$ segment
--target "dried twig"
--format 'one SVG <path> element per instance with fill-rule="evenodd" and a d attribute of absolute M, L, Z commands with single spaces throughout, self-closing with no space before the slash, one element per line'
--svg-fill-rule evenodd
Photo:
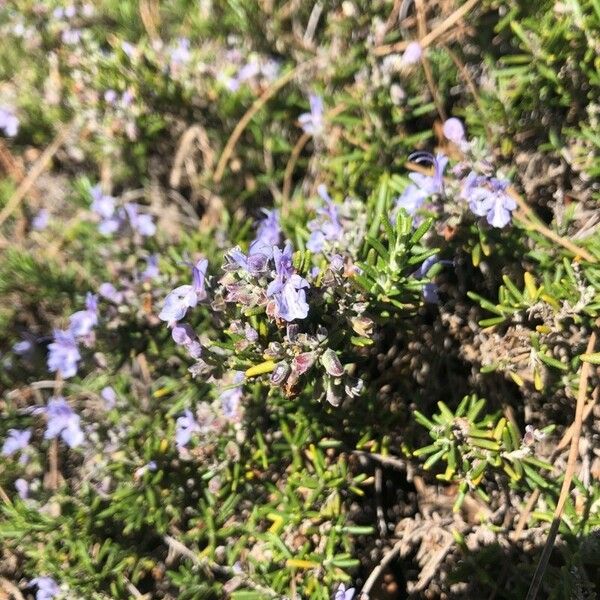
<path fill-rule="evenodd" d="M 12 503 L 9 497 L 6 493 L 2 486 L 0 484 L 0 498 L 5 504 L 12 505 Z"/>
<path fill-rule="evenodd" d="M 307 133 L 303 133 L 297 141 L 293 148 L 287 163 L 284 174 L 283 183 L 282 198 L 283 210 L 286 210 L 291 191 L 292 179 L 294 168 L 304 147 L 311 138 L 311 135 Z"/>
<path fill-rule="evenodd" d="M 421 47 L 425 49 L 435 41 L 443 34 L 451 28 L 474 8 L 480 0 L 468 0 L 463 5 L 450 15 L 446 19 L 420 40 Z M 396 52 L 403 51 L 409 43 L 403 40 L 394 44 L 378 46 L 373 49 L 373 53 L 377 56 L 381 56 Z"/>
<path fill-rule="evenodd" d="M 407 468 L 407 463 L 403 460 L 397 457 L 384 455 L 357 450 L 353 450 L 352 454 L 371 460 L 387 467 L 406 472 Z"/>
<path fill-rule="evenodd" d="M 213 179 L 217 184 L 221 181 L 228 161 L 242 133 L 255 115 L 275 94 L 295 77 L 303 71 L 314 65 L 317 59 L 313 58 L 298 65 L 293 69 L 289 71 L 279 78 L 256 99 L 237 124 L 227 142 L 219 159 Z"/>
<path fill-rule="evenodd" d="M 430 92 L 437 111 L 442 121 L 446 121 L 446 113 L 434 80 L 431 65 L 425 53 L 421 55 L 421 63 Z M 423 0 L 414 0 L 417 14 L 417 21 L 419 42 L 422 47 L 422 41 L 427 35 L 427 27 L 426 12 L 423 4 Z"/>
<path fill-rule="evenodd" d="M 239 572 L 232 567 L 223 566 L 205 557 L 200 557 L 181 542 L 175 538 L 169 535 L 164 535 L 163 539 L 171 551 L 187 558 L 196 566 L 223 577 L 232 578 L 236 578 L 245 586 L 269 597 L 283 600 L 283 596 L 270 588 L 261 585 L 254 582 L 245 574 Z"/>
<path fill-rule="evenodd" d="M 62 144 L 71 130 L 71 126 L 62 126 L 52 142 L 43 152 L 29 173 L 22 181 L 0 213 L 0 227 L 18 206 L 30 191 L 37 180 L 47 167 L 51 160 Z"/>
<path fill-rule="evenodd" d="M 572 435 L 566 469 L 559 497 L 554 512 L 553 519 L 548 536 L 527 595 L 525 600 L 535 600 L 537 597 L 561 521 L 561 517 L 569 492 L 575 469 L 579 448 L 579 441 L 581 433 L 588 380 L 592 370 L 592 363 L 584 362 L 581 369 L 575 412 Z M 596 340 L 596 333 L 593 331 L 588 342 L 586 354 L 592 353 L 594 349 Z"/>
<path fill-rule="evenodd" d="M 520 210 L 515 213 L 515 217 L 525 225 L 536 231 L 565 248 L 574 254 L 588 261 L 593 263 L 597 262 L 597 258 L 583 248 L 556 233 L 543 224 L 539 218 L 514 188 L 510 187 L 508 190 L 509 195 L 513 198 L 518 205 Z"/>
<path fill-rule="evenodd" d="M 520 538 L 528 521 L 530 514 L 540 495 L 540 490 L 536 489 L 530 496 L 520 515 L 519 520 L 511 537 L 515 542 Z M 562 450 L 568 446 L 572 438 L 574 430 L 574 422 L 569 427 L 552 453 L 549 460 L 552 464 L 554 462 Z M 586 421 L 597 401 L 600 393 L 600 387 L 596 387 L 593 393 L 591 399 L 584 408 L 582 422 Z"/>
<path fill-rule="evenodd" d="M 385 554 L 380 562 L 371 572 L 362 589 L 358 600 L 369 600 L 371 590 L 380 577 L 383 572 L 387 567 L 396 557 L 399 554 L 404 543 L 404 540 L 400 540 Z"/>
<path fill-rule="evenodd" d="M 24 596 L 18 588 L 12 583 L 8 580 L 0 576 L 0 590 L 5 590 L 10 596 L 6 597 L 15 600 L 25 600 Z"/>

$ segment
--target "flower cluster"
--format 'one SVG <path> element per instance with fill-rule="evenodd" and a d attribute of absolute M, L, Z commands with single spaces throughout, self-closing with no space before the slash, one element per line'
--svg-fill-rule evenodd
<path fill-rule="evenodd" d="M 65 330 L 55 330 L 53 340 L 48 347 L 48 369 L 52 372 L 57 372 L 64 378 L 70 378 L 77 373 L 78 363 L 81 359 L 78 345 L 79 341 L 89 347 L 94 345 L 94 329 L 98 322 L 98 313 L 97 296 L 89 292 L 86 297 L 85 309 L 74 313 L 69 319 L 69 328 Z"/>
<path fill-rule="evenodd" d="M 430 174 L 418 172 L 409 174 L 411 182 L 395 202 L 395 211 L 403 209 L 412 216 L 424 208 L 439 214 L 457 212 L 461 217 L 464 212 L 463 206 L 465 202 L 472 214 L 478 217 L 485 217 L 488 224 L 496 228 L 503 228 L 510 223 L 513 211 L 518 207 L 509 190 L 510 184 L 507 180 L 479 173 L 472 166 L 477 162 L 472 155 L 472 145 L 466 141 L 463 124 L 456 118 L 450 118 L 444 123 L 443 130 L 444 134 L 463 154 L 463 159 L 454 166 L 451 177 L 445 178 L 444 173 L 449 161 L 448 157 L 440 153 L 435 156 L 429 153 L 421 152 L 410 155 L 408 159 L 418 163 L 431 165 L 434 171 Z"/>
<path fill-rule="evenodd" d="M 98 227 L 99 232 L 108 236 L 116 233 L 129 225 L 130 230 L 144 237 L 153 236 L 156 231 L 156 226 L 151 215 L 141 212 L 141 205 L 131 202 L 127 202 L 121 207 L 117 207 L 115 198 L 102 192 L 100 185 L 96 185 L 91 190 L 92 199 L 91 210 L 100 217 L 101 221 Z"/>

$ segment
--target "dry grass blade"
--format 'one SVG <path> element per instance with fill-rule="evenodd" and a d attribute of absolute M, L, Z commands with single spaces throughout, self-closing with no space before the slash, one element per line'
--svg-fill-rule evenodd
<path fill-rule="evenodd" d="M 0 213 L 0 227 L 2 225 L 23 200 L 30 191 L 37 180 L 47 167 L 55 154 L 63 143 L 70 132 L 71 126 L 63 126 L 59 131 L 52 143 L 46 148 L 26 177 L 22 181 L 19 186 L 12 195 L 5 206 Z"/>
<path fill-rule="evenodd" d="M 296 76 L 313 65 L 318 60 L 314 58 L 298 65 L 293 69 L 286 73 L 273 83 L 273 85 L 263 92 L 253 103 L 237 124 L 227 142 L 219 159 L 213 179 L 217 184 L 221 181 L 228 161 L 241 135 L 256 113 L 282 88 Z"/>
<path fill-rule="evenodd" d="M 520 515 L 519 520 L 511 537 L 515 542 L 520 538 L 532 511 L 540 495 L 540 490 L 538 489 L 531 494 L 527 502 Z M 573 422 L 567 430 L 553 452 L 549 460 L 552 463 L 564 448 L 568 446 L 572 439 L 575 424 Z M 586 421 L 597 401 L 600 394 L 600 387 L 596 387 L 592 395 L 592 399 L 586 405 L 583 412 L 582 422 Z"/>
<path fill-rule="evenodd" d="M 538 594 L 560 524 L 563 510 L 568 497 L 575 469 L 579 448 L 579 442 L 581 433 L 588 380 L 592 370 L 592 364 L 584 361 L 581 370 L 571 441 L 566 469 L 560 493 L 553 517 L 553 521 L 543 550 L 527 595 L 525 600 L 535 600 Z M 596 333 L 593 331 L 588 342 L 586 354 L 592 353 L 594 349 L 596 340 Z"/>
<path fill-rule="evenodd" d="M 434 42 L 442 35 L 451 28 L 464 17 L 478 4 L 479 0 L 468 0 L 467 2 L 446 18 L 446 19 L 420 40 L 421 47 L 425 49 Z M 403 51 L 407 45 L 407 41 L 402 41 L 394 44 L 378 46 L 374 48 L 373 53 L 377 56 L 383 56 L 391 53 Z"/>

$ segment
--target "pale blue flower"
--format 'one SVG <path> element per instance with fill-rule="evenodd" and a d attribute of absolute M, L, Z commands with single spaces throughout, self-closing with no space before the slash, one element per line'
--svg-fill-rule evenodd
<path fill-rule="evenodd" d="M 304 113 L 300 115 L 298 120 L 304 132 L 310 135 L 317 136 L 322 134 L 324 129 L 324 122 L 323 118 L 324 110 L 324 106 L 322 98 L 314 94 L 309 95 L 310 112 Z"/>
<path fill-rule="evenodd" d="M 409 177 L 413 183 L 409 185 L 395 202 L 394 210 L 401 208 L 405 209 L 409 215 L 413 215 L 422 205 L 427 198 L 436 194 L 443 194 L 444 190 L 443 174 L 448 162 L 448 158 L 442 154 L 438 154 L 435 158 L 432 154 L 425 152 L 412 154 L 409 159 L 419 162 L 426 162 L 432 164 L 434 168 L 434 172 L 431 176 L 420 173 L 411 173 Z"/>
<path fill-rule="evenodd" d="M 198 301 L 197 295 L 191 285 L 182 285 L 170 292 L 165 299 L 162 309 L 158 316 L 162 320 L 168 322 L 175 322 L 184 318 L 188 309 L 196 306 Z"/>
<path fill-rule="evenodd" d="M 54 335 L 53 342 L 48 345 L 49 352 L 47 362 L 49 371 L 53 372 L 57 372 L 64 378 L 68 378 L 74 376 L 77 371 L 77 364 L 81 358 L 74 335 L 70 330 L 55 330 Z"/>
<path fill-rule="evenodd" d="M 98 322 L 97 303 L 97 296 L 88 292 L 86 299 L 86 309 L 75 313 L 71 315 L 69 329 L 75 337 L 83 337 L 89 335 Z"/>
<path fill-rule="evenodd" d="M 186 38 L 179 38 L 175 47 L 171 52 L 171 60 L 174 65 L 181 65 L 187 63 L 190 59 L 191 55 L 190 50 L 190 40 Z"/>
<path fill-rule="evenodd" d="M 200 432 L 200 426 L 189 409 L 186 409 L 183 416 L 178 417 L 176 421 L 176 428 L 175 437 L 177 446 L 181 448 L 188 444 L 194 434 Z"/>
<path fill-rule="evenodd" d="M 421 58 L 423 51 L 422 47 L 418 41 L 414 41 L 409 43 L 404 52 L 401 61 L 403 65 L 412 65 L 417 63 Z"/>
<path fill-rule="evenodd" d="M 43 576 L 41 577 L 37 577 L 31 580 L 29 584 L 31 586 L 37 586 L 36 600 L 51 600 L 57 596 L 60 592 L 60 588 L 54 579 L 47 576 Z"/>
<path fill-rule="evenodd" d="M 15 482 L 15 488 L 19 496 L 22 500 L 26 500 L 29 495 L 29 485 L 26 480 L 22 478 L 18 478 Z"/>
<path fill-rule="evenodd" d="M 451 117 L 444 122 L 443 127 L 443 131 L 444 135 L 447 139 L 460 146 L 465 139 L 465 132 L 464 127 L 461 121 L 455 117 Z"/>
<path fill-rule="evenodd" d="M 11 456 L 17 452 L 21 451 L 27 448 L 31 437 L 31 430 L 27 429 L 22 430 L 14 429 L 8 429 L 8 435 L 3 445 L 1 454 L 5 456 Z"/>
<path fill-rule="evenodd" d="M 234 383 L 241 385 L 226 390 L 219 395 L 219 399 L 221 402 L 221 409 L 224 416 L 233 421 L 239 420 L 240 414 L 240 406 L 243 393 L 243 387 L 241 386 L 245 379 L 244 373 L 240 371 L 234 375 Z"/>
<path fill-rule="evenodd" d="M 72 448 L 79 446 L 84 440 L 84 435 L 80 425 L 80 418 L 73 410 L 63 397 L 56 397 L 50 399 L 45 410 L 47 417 L 47 427 L 44 435 L 45 439 L 53 439 L 60 436 L 67 445 Z"/>
<path fill-rule="evenodd" d="M 103 218 L 109 218 L 115 213 L 115 198 L 103 193 L 99 183 L 91 188 L 90 192 L 92 199 L 91 210 Z"/>
<path fill-rule="evenodd" d="M 25 355 L 29 353 L 33 350 L 34 344 L 31 340 L 25 339 L 15 343 L 12 347 L 12 351 L 16 354 L 20 356 Z"/>
<path fill-rule="evenodd" d="M 334 592 L 333 600 L 353 600 L 355 593 L 355 588 L 346 588 L 345 584 L 340 583 L 335 593 Z"/>
<path fill-rule="evenodd" d="M 184 347 L 192 358 L 199 359 L 202 353 L 202 347 L 193 329 L 187 324 L 182 324 L 176 323 L 172 328 L 171 335 L 175 343 Z"/>
<path fill-rule="evenodd" d="M 118 291 L 112 283 L 106 282 L 99 285 L 98 291 L 99 295 L 108 300 L 116 304 L 120 304 L 123 300 L 123 293 Z"/>
<path fill-rule="evenodd" d="M 322 184 L 317 187 L 318 193 L 326 206 L 317 210 L 318 217 L 307 224 L 307 228 L 312 232 L 306 245 L 309 250 L 315 253 L 323 251 L 324 247 L 327 242 L 333 242 L 341 240 L 343 233 L 343 228 L 340 222 L 338 212 L 338 208 L 329 195 L 326 186 Z"/>
<path fill-rule="evenodd" d="M 49 210 L 44 208 L 40 209 L 33 219 L 31 224 L 33 229 L 37 231 L 43 230 L 48 226 L 50 215 Z"/>
<path fill-rule="evenodd" d="M 273 257 L 276 273 L 276 277 L 269 285 L 267 289 L 267 295 L 270 296 L 278 292 L 283 288 L 284 282 L 288 280 L 293 274 L 294 270 L 292 262 L 293 254 L 291 243 L 287 242 L 284 247 L 283 251 L 277 246 L 273 248 Z"/>
<path fill-rule="evenodd" d="M 262 209 L 265 216 L 258 224 L 256 238 L 250 245 L 249 250 L 249 255 L 262 254 L 270 258 L 272 257 L 272 247 L 278 245 L 281 237 L 281 228 L 279 222 L 279 216 L 278 211 Z"/>
<path fill-rule="evenodd" d="M 161 312 L 159 314 L 159 318 L 170 323 L 183 319 L 188 309 L 196 306 L 199 301 L 204 300 L 207 296 L 205 288 L 205 276 L 208 264 L 207 259 L 200 259 L 192 268 L 192 285 L 183 285 L 176 288 L 166 296 Z"/>
<path fill-rule="evenodd" d="M 104 405 L 107 410 L 111 410 L 115 405 L 117 400 L 117 396 L 115 391 L 111 386 L 106 386 L 100 391 L 100 395 L 104 402 Z"/>
<path fill-rule="evenodd" d="M 0 130 L 4 131 L 4 134 L 9 137 L 13 137 L 17 134 L 19 126 L 19 120 L 15 115 L 13 110 L 7 107 L 0 107 Z"/>
<path fill-rule="evenodd" d="M 147 264 L 146 268 L 142 273 L 142 278 L 145 280 L 155 279 L 160 275 L 160 271 L 158 265 L 158 255 L 152 255 L 147 258 Z"/>
<path fill-rule="evenodd" d="M 129 220 L 129 224 L 133 230 L 138 232 L 141 236 L 152 236 L 156 231 L 156 227 L 150 215 L 140 213 L 139 211 L 140 205 L 133 203 L 126 203 L 124 206 L 125 211 Z"/>
<path fill-rule="evenodd" d="M 304 288 L 308 288 L 308 283 L 302 278 L 295 274 L 285 283 L 280 291 L 273 296 L 276 304 L 276 315 L 288 322 L 298 319 L 303 319 L 307 317 L 309 311 L 309 307 L 306 301 L 306 293 Z"/>
<path fill-rule="evenodd" d="M 509 181 L 479 176 L 472 172 L 465 179 L 463 183 L 462 196 L 469 202 L 469 207 L 474 214 L 481 217 L 485 216 L 488 223 L 494 227 L 503 228 L 511 221 L 512 213 L 517 207 L 516 201 L 508 193 Z"/>
<path fill-rule="evenodd" d="M 224 266 L 224 270 L 236 270 L 240 268 L 250 274 L 255 275 L 266 270 L 269 258 L 272 254 L 272 248 L 268 248 L 268 253 L 256 250 L 254 254 L 248 255 L 244 254 L 238 245 L 227 252 L 225 256 L 226 262 Z M 267 247 L 261 247 L 261 251 Z"/>

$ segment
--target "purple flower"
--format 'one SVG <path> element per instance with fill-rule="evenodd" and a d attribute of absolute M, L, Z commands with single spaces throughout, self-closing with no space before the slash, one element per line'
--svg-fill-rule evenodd
<path fill-rule="evenodd" d="M 156 231 L 156 227 L 150 215 L 139 213 L 139 205 L 134 203 L 126 203 L 124 206 L 125 211 L 129 220 L 130 225 L 133 230 L 138 232 L 141 236 L 152 236 Z"/>
<path fill-rule="evenodd" d="M 205 288 L 205 275 L 208 264 L 207 259 L 200 259 L 192 268 L 192 285 L 183 285 L 176 288 L 166 296 L 161 312 L 159 314 L 159 318 L 170 323 L 183 319 L 188 309 L 196 306 L 198 301 L 204 300 L 207 296 Z"/>
<path fill-rule="evenodd" d="M 317 210 L 318 218 L 311 221 L 307 225 L 311 233 L 306 245 L 309 250 L 316 253 L 322 251 L 327 241 L 331 242 L 338 241 L 342 238 L 343 233 L 343 229 L 339 220 L 337 207 L 328 194 L 326 186 L 322 184 L 316 188 L 326 207 Z"/>
<path fill-rule="evenodd" d="M 102 218 L 107 219 L 113 215 L 115 211 L 115 198 L 109 195 L 105 195 L 102 191 L 100 184 L 97 184 L 91 188 L 90 192 L 92 199 L 91 210 Z"/>
<path fill-rule="evenodd" d="M 310 287 L 308 282 L 295 273 L 292 262 L 292 246 L 288 241 L 282 251 L 276 245 L 273 249 L 273 257 L 276 274 L 275 278 L 269 285 L 267 289 L 267 296 L 273 297 L 275 310 L 275 315 L 289 322 L 297 318 L 306 318 L 309 308 L 306 302 L 306 295 L 304 288 Z"/>
<path fill-rule="evenodd" d="M 186 409 L 183 416 L 178 417 L 176 421 L 176 430 L 175 435 L 176 443 L 179 448 L 186 446 L 189 442 L 194 434 L 200 432 L 200 426 L 189 409 Z"/>
<path fill-rule="evenodd" d="M 121 220 L 115 216 L 108 219 L 102 220 L 98 227 L 98 231 L 103 235 L 109 236 L 118 231 L 121 225 Z"/>
<path fill-rule="evenodd" d="M 314 94 L 309 95 L 310 112 L 300 114 L 298 121 L 305 133 L 315 136 L 322 134 L 324 127 L 323 115 L 324 111 L 324 106 L 322 98 Z"/>
<path fill-rule="evenodd" d="M 132 103 L 134 99 L 134 95 L 132 91 L 128 89 L 123 94 L 121 98 L 121 105 L 124 109 L 125 108 L 129 107 Z"/>
<path fill-rule="evenodd" d="M 453 261 L 444 260 L 440 261 L 436 254 L 425 259 L 414 274 L 415 277 L 419 279 L 426 277 L 429 271 L 433 266 L 433 265 L 438 263 L 452 265 Z M 435 304 L 439 304 L 438 287 L 434 282 L 428 282 L 423 287 L 423 298 L 426 303 Z"/>
<path fill-rule="evenodd" d="M 73 45 L 78 44 L 81 39 L 81 31 L 78 29 L 67 29 L 62 32 L 61 38 L 64 44 Z"/>
<path fill-rule="evenodd" d="M 175 322 L 183 319 L 188 309 L 196 306 L 198 300 L 197 295 L 191 285 L 182 285 L 170 292 L 165 299 L 162 309 L 158 316 L 161 320 L 169 322 Z"/>
<path fill-rule="evenodd" d="M 17 452 L 23 450 L 28 446 L 31 435 L 31 431 L 28 429 L 21 430 L 15 429 L 9 429 L 7 438 L 3 445 L 1 453 L 5 456 L 11 456 Z"/>
<path fill-rule="evenodd" d="M 47 427 L 44 436 L 45 439 L 53 439 L 60 436 L 65 443 L 71 448 L 79 446 L 84 440 L 84 435 L 80 425 L 80 418 L 73 410 L 63 397 L 56 397 L 50 399 L 45 410 L 47 417 Z"/>
<path fill-rule="evenodd" d="M 426 199 L 435 194 L 442 194 L 444 190 L 443 174 L 449 159 L 444 154 L 438 154 L 435 158 L 432 154 L 423 152 L 414 154 L 409 157 L 417 162 L 428 162 L 433 165 L 434 171 L 433 175 L 427 175 L 420 173 L 411 173 L 409 176 L 413 183 L 406 188 L 400 197 L 395 200 L 395 210 L 402 208 L 406 210 L 408 214 L 413 215 L 421 206 Z"/>
<path fill-rule="evenodd" d="M 345 584 L 340 583 L 333 597 L 333 600 L 353 600 L 355 593 L 355 588 L 346 588 Z"/>
<path fill-rule="evenodd" d="M 308 287 L 308 283 L 302 278 L 295 274 L 283 285 L 281 290 L 273 296 L 276 304 L 276 315 L 288 322 L 298 319 L 303 319 L 307 317 L 309 309 L 306 299 L 306 293 L 303 288 Z"/>
<path fill-rule="evenodd" d="M 402 208 L 410 215 L 414 215 L 417 210 L 420 209 L 425 200 L 428 198 L 428 193 L 424 190 L 413 184 L 407 186 L 401 196 L 396 199 L 395 204 L 395 210 Z"/>
<path fill-rule="evenodd" d="M 18 342 L 13 345 L 12 350 L 16 355 L 22 356 L 27 354 L 33 350 L 34 345 L 32 341 L 27 339 L 24 339 Z"/>
<path fill-rule="evenodd" d="M 179 38 L 177 42 L 177 46 L 171 51 L 171 60 L 174 65 L 180 65 L 188 62 L 191 56 L 190 51 L 190 43 L 189 39 L 185 38 Z"/>
<path fill-rule="evenodd" d="M 142 273 L 142 278 L 145 280 L 155 279 L 160 275 L 160 271 L 158 265 L 158 259 L 157 255 L 152 255 L 146 258 L 147 264 L 146 268 Z"/>
<path fill-rule="evenodd" d="M 269 285 L 267 289 L 267 295 L 270 296 L 278 292 L 283 288 L 284 282 L 288 280 L 293 274 L 294 270 L 292 262 L 293 252 L 291 243 L 287 242 L 282 252 L 276 245 L 273 249 L 273 257 L 276 273 L 276 277 Z"/>
<path fill-rule="evenodd" d="M 35 216 L 32 220 L 32 228 L 37 231 L 43 230 L 48 226 L 50 214 L 48 209 L 41 209 Z"/>
<path fill-rule="evenodd" d="M 88 291 L 86 298 L 86 309 L 84 310 L 75 312 L 70 318 L 69 331 L 76 337 L 83 337 L 89 335 L 98 322 L 97 305 L 97 296 L 89 292 Z"/>
<path fill-rule="evenodd" d="M 122 41 L 121 44 L 121 48 L 126 55 L 130 58 L 131 58 L 135 55 L 136 49 L 134 45 L 127 41 Z"/>
<path fill-rule="evenodd" d="M 508 194 L 507 190 L 509 185 L 508 181 L 478 176 L 472 172 L 465 179 L 463 183 L 462 196 L 468 201 L 470 210 L 477 216 L 485 216 L 489 224 L 494 227 L 503 228 L 511 221 L 512 213 L 517 207 L 515 200 Z"/>
<path fill-rule="evenodd" d="M 202 348 L 193 329 L 187 324 L 182 324 L 176 323 L 172 329 L 171 335 L 176 344 L 183 346 L 188 352 L 192 358 L 199 359 L 202 353 Z"/>
<path fill-rule="evenodd" d="M 193 288 L 199 301 L 203 300 L 207 297 L 207 293 L 205 289 L 205 278 L 208 265 L 208 259 L 200 259 L 192 268 L 192 282 Z"/>
<path fill-rule="evenodd" d="M 263 208 L 264 217 L 259 223 L 255 240 L 250 244 L 249 251 L 249 255 L 262 254 L 270 258 L 272 257 L 272 247 L 279 244 L 281 233 L 278 211 L 274 210 L 270 211 Z"/>
<path fill-rule="evenodd" d="M 117 92 L 113 89 L 109 89 L 104 92 L 104 100 L 107 104 L 114 105 L 118 97 L 118 96 Z"/>
<path fill-rule="evenodd" d="M 443 131 L 444 135 L 447 139 L 460 146 L 465 139 L 465 131 L 461 121 L 458 119 L 453 117 L 446 120 L 443 125 Z"/>
<path fill-rule="evenodd" d="M 157 465 L 155 461 L 149 461 L 149 462 L 135 470 L 134 475 L 134 479 L 138 479 L 142 477 L 147 471 L 153 472 L 157 470 Z"/>
<path fill-rule="evenodd" d="M 421 58 L 423 50 L 419 42 L 415 41 L 409 43 L 404 52 L 401 61 L 403 65 L 412 65 L 417 63 Z"/>
<path fill-rule="evenodd" d="M 5 107 L 0 107 L 0 130 L 3 130 L 6 136 L 13 137 L 17 134 L 19 126 L 19 121 L 12 109 Z"/>
<path fill-rule="evenodd" d="M 244 335 L 247 341 L 252 343 L 257 341 L 259 337 L 259 335 L 257 331 L 252 327 L 248 324 L 245 324 L 244 331 Z"/>
<path fill-rule="evenodd" d="M 270 254 L 262 253 L 266 246 L 261 247 L 260 252 L 257 248 L 255 253 L 250 255 L 245 255 L 240 249 L 238 245 L 225 254 L 226 263 L 224 266 L 224 270 L 236 270 L 240 268 L 250 274 L 255 275 L 266 270 L 269 257 L 272 256 L 272 248 L 267 249 Z"/>
<path fill-rule="evenodd" d="M 81 358 L 74 335 L 70 330 L 54 330 L 54 341 L 48 345 L 49 352 L 47 362 L 49 371 L 53 372 L 57 372 L 64 378 L 68 378 L 74 376 L 77 371 L 77 363 Z"/>
<path fill-rule="evenodd" d="M 231 92 L 235 92 L 240 88 L 241 84 L 259 75 L 261 71 L 260 65 L 256 59 L 252 59 L 240 68 L 235 75 L 227 80 L 226 86 Z"/>
<path fill-rule="evenodd" d="M 120 304 L 123 300 L 123 293 L 118 291 L 112 283 L 106 282 L 99 285 L 98 291 L 99 295 L 108 300 L 116 304 Z"/>
<path fill-rule="evenodd" d="M 233 388 L 225 390 L 219 395 L 219 399 L 221 402 L 221 409 L 224 416 L 229 419 L 234 421 L 239 419 L 240 415 L 240 405 L 243 394 L 243 387 L 240 385 Z M 243 372 L 236 372 L 234 379 L 234 383 L 242 384 L 245 378 Z"/>
<path fill-rule="evenodd" d="M 104 401 L 105 409 L 110 410 L 115 406 L 117 398 L 116 393 L 112 387 L 106 385 L 100 392 L 100 396 Z"/>
<path fill-rule="evenodd" d="M 31 586 L 37 586 L 36 600 L 51 600 L 60 593 L 60 588 L 54 579 L 47 576 L 40 577 L 37 577 L 31 580 L 29 584 Z"/>
<path fill-rule="evenodd" d="M 15 488 L 19 496 L 22 500 L 26 500 L 29 495 L 29 485 L 26 480 L 22 478 L 18 478 L 15 482 Z"/>
<path fill-rule="evenodd" d="M 269 81 L 273 81 L 278 75 L 280 70 L 280 64 L 276 60 L 270 59 L 262 63 L 261 69 L 261 73 L 265 79 Z"/>

